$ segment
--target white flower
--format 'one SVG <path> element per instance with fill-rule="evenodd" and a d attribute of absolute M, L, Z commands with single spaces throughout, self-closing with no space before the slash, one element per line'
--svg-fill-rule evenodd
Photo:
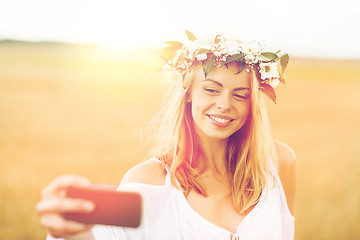
<path fill-rule="evenodd" d="M 186 53 L 186 57 L 190 60 L 192 60 L 195 51 L 199 49 L 202 44 L 200 41 L 196 40 L 192 41 L 188 41 L 184 43 L 182 48 L 185 53 Z"/>
<path fill-rule="evenodd" d="M 163 71 L 171 71 L 172 69 L 171 65 L 169 64 L 167 64 L 163 66 Z"/>
<path fill-rule="evenodd" d="M 206 49 L 210 50 L 212 46 L 210 45 L 212 44 L 203 44 L 203 46 L 202 44 L 200 48 L 205 49 Z"/>
<path fill-rule="evenodd" d="M 221 41 L 222 45 L 223 45 L 224 51 L 227 55 L 232 55 L 236 54 L 240 52 L 239 45 L 239 44 L 236 40 L 232 39 L 223 39 L 223 41 Z"/>
<path fill-rule="evenodd" d="M 221 51 L 214 51 L 213 53 L 216 57 L 220 57 L 222 55 Z"/>
<path fill-rule="evenodd" d="M 262 44 L 256 41 L 251 41 L 253 42 L 245 43 L 239 43 L 240 51 L 241 52 L 245 55 L 245 59 L 244 59 L 246 64 L 254 64 L 258 63 L 260 59 L 261 53 L 263 47 Z"/>
<path fill-rule="evenodd" d="M 273 62 L 275 63 L 261 63 L 259 64 L 261 77 L 263 80 L 268 79 L 279 78 L 279 74 L 277 66 L 277 62 Z"/>
<path fill-rule="evenodd" d="M 196 57 L 198 61 L 202 61 L 207 59 L 207 55 L 208 54 L 205 53 L 197 55 L 197 57 Z"/>
<path fill-rule="evenodd" d="M 280 82 L 281 81 L 277 78 L 276 78 L 269 80 L 269 84 L 272 88 L 276 88 Z"/>
<path fill-rule="evenodd" d="M 250 52 L 246 52 L 248 53 L 245 53 L 245 63 L 248 64 L 256 64 L 259 60 L 259 56 L 254 54 L 255 53 Z"/>
<path fill-rule="evenodd" d="M 250 52 L 254 52 L 260 54 L 261 50 L 262 52 L 263 46 L 260 42 L 254 41 L 252 41 L 246 44 L 246 45 L 249 51 Z"/>

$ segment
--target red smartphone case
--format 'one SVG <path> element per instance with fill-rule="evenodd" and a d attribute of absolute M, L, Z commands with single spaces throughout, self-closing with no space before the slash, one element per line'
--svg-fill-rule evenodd
<path fill-rule="evenodd" d="M 66 196 L 71 198 L 86 199 L 92 201 L 95 205 L 95 210 L 90 213 L 75 213 L 69 212 L 64 214 L 66 219 L 72 220 L 88 224 L 101 224 L 135 228 L 139 226 L 141 222 L 142 204 L 142 199 L 139 193 L 123 191 L 116 191 L 117 186 L 109 185 L 98 185 L 94 184 L 87 188 L 69 187 L 66 190 Z"/>

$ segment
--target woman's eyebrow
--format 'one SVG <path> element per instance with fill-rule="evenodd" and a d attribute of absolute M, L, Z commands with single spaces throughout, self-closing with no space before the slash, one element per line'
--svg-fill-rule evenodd
<path fill-rule="evenodd" d="M 208 79 L 208 78 L 204 80 L 204 82 L 208 81 L 212 82 L 221 87 L 224 87 L 222 86 L 224 85 L 219 82 L 215 80 L 211 79 Z"/>
<path fill-rule="evenodd" d="M 250 91 L 250 88 L 246 87 L 242 87 L 234 89 L 234 91 L 246 90 Z"/>
<path fill-rule="evenodd" d="M 208 81 L 212 82 L 217 85 L 221 87 L 223 87 L 223 84 L 215 80 L 211 79 L 205 79 L 204 82 Z M 250 92 L 250 88 L 246 87 L 238 87 L 240 88 L 235 88 L 234 91 L 245 90 L 249 90 Z"/>

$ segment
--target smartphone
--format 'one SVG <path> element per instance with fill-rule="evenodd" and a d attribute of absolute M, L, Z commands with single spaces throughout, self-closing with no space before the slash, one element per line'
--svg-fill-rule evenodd
<path fill-rule="evenodd" d="M 139 226 L 141 222 L 142 206 L 142 199 L 140 194 L 135 192 L 121 191 L 116 191 L 117 187 L 116 185 L 93 184 L 86 188 L 74 187 L 68 187 L 65 191 L 66 197 L 90 200 L 95 204 L 95 210 L 90 213 L 85 213 L 69 212 L 64 214 L 64 218 L 88 224 L 98 224 L 118 226 L 135 228 Z"/>

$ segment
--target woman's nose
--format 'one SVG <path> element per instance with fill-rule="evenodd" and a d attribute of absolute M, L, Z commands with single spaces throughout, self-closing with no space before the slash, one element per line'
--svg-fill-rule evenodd
<path fill-rule="evenodd" d="M 219 109 L 223 112 L 226 112 L 230 110 L 231 106 L 231 100 L 230 96 L 227 95 L 229 94 L 220 94 L 217 99 L 216 106 Z"/>

